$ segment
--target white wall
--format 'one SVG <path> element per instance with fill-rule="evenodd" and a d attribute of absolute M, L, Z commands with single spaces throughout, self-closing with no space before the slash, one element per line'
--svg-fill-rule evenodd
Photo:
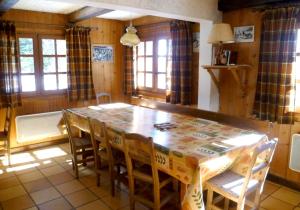
<path fill-rule="evenodd" d="M 212 80 L 209 74 L 206 70 L 202 68 L 202 65 L 209 65 L 211 64 L 212 56 L 212 45 L 207 43 L 208 37 L 211 29 L 213 25 L 212 21 L 205 20 L 201 20 L 200 23 L 200 42 L 199 71 L 198 94 L 198 108 L 201 109 L 212 111 L 218 111 L 219 109 L 219 94 L 217 89 L 212 81 Z"/>
<path fill-rule="evenodd" d="M 86 6 L 91 6 L 101 8 L 117 10 L 133 11 L 148 15 L 151 15 L 186 20 L 198 22 L 200 19 L 204 19 L 216 21 L 221 18 L 221 13 L 217 10 L 218 0 L 64 0 L 64 2 L 79 3 Z M 60 0 L 53 0 L 58 1 Z"/>

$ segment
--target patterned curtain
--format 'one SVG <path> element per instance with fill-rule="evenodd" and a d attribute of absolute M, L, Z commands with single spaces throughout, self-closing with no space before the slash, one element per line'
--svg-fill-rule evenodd
<path fill-rule="evenodd" d="M 68 71 L 68 96 L 70 101 L 83 101 L 93 99 L 95 98 L 95 94 L 93 80 L 92 76 L 91 59 L 91 48 L 90 33 L 90 29 L 85 28 L 81 27 L 75 27 L 66 30 L 67 53 Z"/>
<path fill-rule="evenodd" d="M 295 61 L 296 56 L 297 22 L 297 17 L 299 13 L 299 8 L 294 8 L 282 8 L 266 11 L 263 20 L 263 25 L 261 37 L 260 59 L 254 107 L 254 113 L 260 120 L 268 120 L 272 122 L 277 122 L 281 124 L 288 124 L 293 123 L 293 112 L 290 112 L 290 107 L 294 105 L 295 79 L 293 75 L 293 64 Z"/>
<path fill-rule="evenodd" d="M 14 24 L 7 22 L 0 22 L 0 108 L 8 107 L 11 106 L 15 107 L 16 106 L 21 106 L 20 74 L 20 70 L 19 59 L 17 55 L 18 49 L 17 51 L 17 46 L 16 29 Z"/>
<path fill-rule="evenodd" d="M 129 96 L 134 95 L 136 95 L 134 80 L 134 73 L 133 62 L 134 60 L 133 49 L 134 48 L 125 46 L 124 48 L 125 54 L 125 63 L 124 88 L 124 94 Z"/>
<path fill-rule="evenodd" d="M 192 36 L 191 23 L 183 21 L 175 20 L 176 21 L 171 21 L 170 25 L 171 29 L 172 49 L 172 59 L 171 82 L 171 91 L 170 100 L 172 104 L 176 104 L 181 103 L 179 104 L 187 105 L 191 104 L 191 83 L 192 61 Z"/>

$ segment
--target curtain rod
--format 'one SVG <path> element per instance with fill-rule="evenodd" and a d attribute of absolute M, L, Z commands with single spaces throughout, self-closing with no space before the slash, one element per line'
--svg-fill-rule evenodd
<path fill-rule="evenodd" d="M 76 27 L 88 28 L 92 30 L 98 30 L 98 27 L 88 27 L 79 25 L 71 24 L 62 25 L 56 24 L 40 23 L 31 22 L 19 21 L 12 21 L 13 23 L 18 24 L 23 24 L 38 25 L 46 27 L 61 28 L 65 29 L 69 29 L 71 27 L 78 26 Z"/>
<path fill-rule="evenodd" d="M 262 12 L 266 10 L 273 9 L 281 8 L 294 7 L 300 7 L 300 2 L 296 3 L 296 2 L 292 3 L 277 3 L 270 5 L 269 4 L 261 6 L 254 7 L 252 8 L 254 12 L 255 11 L 260 11 Z"/>

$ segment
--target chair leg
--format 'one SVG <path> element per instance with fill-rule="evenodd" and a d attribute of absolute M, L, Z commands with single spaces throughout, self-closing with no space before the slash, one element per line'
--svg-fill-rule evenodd
<path fill-rule="evenodd" d="M 230 201 L 228 198 L 225 198 L 224 205 L 224 210 L 228 210 L 229 209 L 229 205 Z"/>
<path fill-rule="evenodd" d="M 207 194 L 207 201 L 206 208 L 207 210 L 211 210 L 212 209 L 213 195 L 213 191 L 210 189 L 208 189 Z"/>
<path fill-rule="evenodd" d="M 245 199 L 246 201 L 245 196 L 243 199 L 238 201 L 237 210 L 244 210 L 245 204 Z"/>

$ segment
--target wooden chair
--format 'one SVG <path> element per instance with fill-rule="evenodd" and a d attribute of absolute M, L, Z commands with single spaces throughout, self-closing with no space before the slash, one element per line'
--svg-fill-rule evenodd
<path fill-rule="evenodd" d="M 97 104 L 106 103 L 111 103 L 111 95 L 108 93 L 96 93 L 96 96 Z"/>
<path fill-rule="evenodd" d="M 224 209 L 228 210 L 230 200 L 237 203 L 237 210 L 244 210 L 245 203 L 254 209 L 258 209 L 260 204 L 260 196 L 263 190 L 264 185 L 267 174 L 269 170 L 271 161 L 277 144 L 277 140 L 273 139 L 263 144 L 255 149 L 252 155 L 252 159 L 246 174 L 245 177 L 230 170 L 229 170 L 211 179 L 206 182 L 206 187 L 208 191 L 207 198 L 207 203 L 206 210 L 222 209 L 214 205 L 220 201 L 220 197 L 213 199 L 215 192 L 225 198 Z M 255 192 L 255 196 L 254 201 L 246 200 L 247 196 L 253 192 Z M 259 161 L 263 155 L 265 157 L 263 161 Z"/>
<path fill-rule="evenodd" d="M 93 119 L 89 118 L 90 132 L 94 151 L 95 161 L 95 171 L 97 174 L 97 186 L 101 185 L 100 184 L 101 164 L 102 160 L 104 160 L 108 163 L 109 169 L 109 173 L 111 185 L 111 195 L 114 196 L 115 194 L 115 180 L 119 178 L 120 174 L 120 167 L 125 165 L 125 159 L 121 162 L 120 155 L 120 154 L 113 150 L 113 148 L 110 143 L 109 140 L 113 137 L 109 137 L 111 132 L 117 132 L 112 129 L 106 127 L 105 123 L 101 122 L 96 119 Z M 107 133 L 107 129 L 111 131 Z M 114 170 L 116 166 L 117 170 Z"/>
<path fill-rule="evenodd" d="M 152 138 L 147 138 L 138 134 L 125 134 L 125 154 L 127 166 L 129 183 L 130 197 L 130 209 L 133 210 L 135 209 L 135 202 L 137 201 L 155 210 L 159 209 L 172 199 L 177 193 L 169 190 L 161 200 L 161 190 L 173 181 L 173 178 L 159 171 L 156 164 L 154 150 L 154 146 Z M 143 183 L 143 186 L 147 186 L 144 184 L 150 184 L 152 193 L 153 199 L 149 200 L 149 196 L 145 197 L 145 192 L 146 188 L 142 187 L 140 190 L 136 190 L 137 183 L 138 181 Z M 143 165 L 142 167 L 139 165 Z"/>
<path fill-rule="evenodd" d="M 75 175 L 78 180 L 79 176 L 78 169 L 78 164 L 83 164 L 84 166 L 89 162 L 94 161 L 93 150 L 93 148 L 91 140 L 87 137 L 81 137 L 77 135 L 75 135 L 74 128 L 76 128 L 71 119 L 70 113 L 68 111 L 64 110 L 63 112 L 63 116 L 67 130 L 68 134 L 69 141 L 71 149 L 72 157 L 72 162 L 73 170 L 75 170 Z M 79 156 L 83 156 L 80 160 Z"/>
<path fill-rule="evenodd" d="M 11 156 L 10 149 L 10 135 L 12 120 L 12 106 L 11 108 L 10 106 L 6 108 L 6 114 L 5 118 L 4 127 L 3 131 L 0 132 L 0 148 L 4 151 L 4 155 L 8 156 L 7 157 L 8 162 L 9 166 L 11 162 L 10 154 Z"/>

